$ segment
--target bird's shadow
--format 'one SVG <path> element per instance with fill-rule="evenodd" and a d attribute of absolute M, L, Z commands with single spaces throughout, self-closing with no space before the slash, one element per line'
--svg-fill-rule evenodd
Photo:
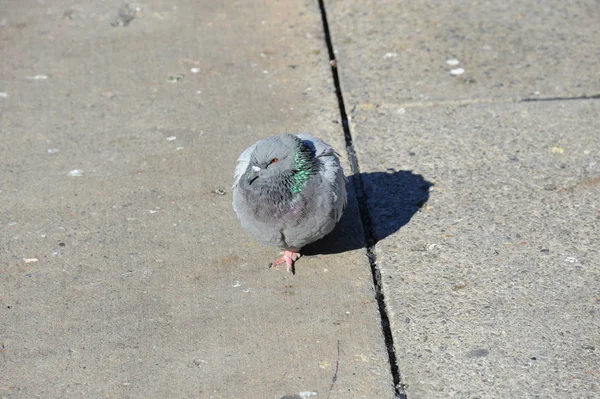
<path fill-rule="evenodd" d="M 408 171 L 400 171 L 390 170 L 386 172 L 361 173 L 349 177 L 347 185 L 348 191 L 348 204 L 340 221 L 334 230 L 322 239 L 308 245 L 301 250 L 304 255 L 335 254 L 366 247 L 368 238 L 374 243 L 383 239 L 394 233 L 409 222 L 413 216 L 429 200 L 429 189 L 434 185 L 421 176 Z"/>

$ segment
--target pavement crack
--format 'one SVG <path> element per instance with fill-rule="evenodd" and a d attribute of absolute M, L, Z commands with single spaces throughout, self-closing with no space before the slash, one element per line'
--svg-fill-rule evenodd
<path fill-rule="evenodd" d="M 376 262 L 375 248 L 376 240 L 373 230 L 372 221 L 368 208 L 367 195 L 360 173 L 358 158 L 354 148 L 338 72 L 338 63 L 336 59 L 328 22 L 324 0 L 319 0 L 319 2 L 325 39 L 330 61 L 330 66 L 336 92 L 347 152 L 353 174 L 357 177 L 354 181 L 355 190 L 359 207 L 359 212 L 362 222 L 366 245 L 366 254 L 369 260 L 375 293 L 375 297 L 380 315 L 381 327 L 388 356 L 389 366 L 393 381 L 395 399 L 408 399 L 404 389 L 405 385 L 402 383 L 396 356 L 391 328 L 384 295 L 382 287 L 381 274 Z M 337 363 L 336 372 L 330 388 L 330 393 L 337 378 Z M 339 356 L 339 341 L 338 343 L 338 358 Z"/>
<path fill-rule="evenodd" d="M 533 102 L 552 102 L 584 100 L 600 100 L 600 94 L 595 94 L 591 95 L 568 96 L 550 97 L 533 97 L 511 98 L 475 98 L 457 99 L 422 101 L 414 101 L 397 103 L 393 102 L 386 102 L 376 103 L 374 107 L 385 109 L 414 108 L 442 107 L 447 106 L 461 106 L 483 104 L 493 104 Z M 351 111 L 352 112 L 356 109 L 356 105 Z"/>
<path fill-rule="evenodd" d="M 592 95 L 585 95 L 569 97 L 557 97 L 535 98 L 524 98 L 519 101 L 521 102 L 541 102 L 558 101 L 562 101 L 585 100 L 596 100 L 600 99 L 600 94 L 594 94 Z"/>
<path fill-rule="evenodd" d="M 329 399 L 333 388 L 337 380 L 338 372 L 339 368 L 340 350 L 340 342 L 338 339 L 337 344 L 337 354 L 335 370 L 334 374 L 332 378 L 332 382 L 329 389 L 327 399 Z"/>

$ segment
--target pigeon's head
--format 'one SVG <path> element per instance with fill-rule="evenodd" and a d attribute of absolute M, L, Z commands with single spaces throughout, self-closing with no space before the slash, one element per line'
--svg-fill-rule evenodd
<path fill-rule="evenodd" d="M 317 162 L 314 156 L 315 152 L 311 142 L 306 142 L 291 134 L 284 134 L 259 141 L 251 155 L 248 167 L 240 180 L 241 186 L 253 191 L 270 192 L 274 190 L 288 192 L 292 194 L 301 191 L 312 174 L 317 173 Z"/>

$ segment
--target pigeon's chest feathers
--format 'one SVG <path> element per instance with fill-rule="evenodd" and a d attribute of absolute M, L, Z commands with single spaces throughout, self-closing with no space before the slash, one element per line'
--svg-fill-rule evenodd
<path fill-rule="evenodd" d="M 275 220 L 284 221 L 293 221 L 299 219 L 306 213 L 307 201 L 310 196 L 312 178 L 314 177 L 314 171 L 307 167 L 310 165 L 300 158 L 297 164 L 297 169 L 288 173 L 284 174 L 262 186 L 258 192 L 253 193 L 252 198 L 249 198 L 249 202 L 253 204 L 256 219 L 266 222 Z"/>
<path fill-rule="evenodd" d="M 247 193 L 247 203 L 253 219 L 271 225 L 294 220 L 302 215 L 302 205 L 299 195 L 291 193 L 287 187 L 285 191 L 276 191 L 266 190 L 259 193 Z"/>

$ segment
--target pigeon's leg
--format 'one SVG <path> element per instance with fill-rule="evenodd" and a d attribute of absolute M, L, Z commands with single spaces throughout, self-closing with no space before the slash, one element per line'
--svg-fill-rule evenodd
<path fill-rule="evenodd" d="M 284 256 L 280 258 L 271 264 L 271 266 L 275 267 L 283 263 L 286 263 L 288 272 L 293 273 L 293 268 L 295 261 L 301 257 L 301 254 L 298 252 L 290 251 L 286 250 L 284 253 Z"/>

